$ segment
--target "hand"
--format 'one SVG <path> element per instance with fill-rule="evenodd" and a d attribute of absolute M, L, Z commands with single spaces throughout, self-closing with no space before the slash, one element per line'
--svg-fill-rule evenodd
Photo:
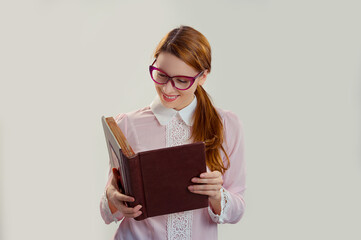
<path fill-rule="evenodd" d="M 206 195 L 208 196 L 210 201 L 219 200 L 220 202 L 221 196 L 220 190 L 222 187 L 223 182 L 222 175 L 219 171 L 214 171 L 212 172 L 206 172 L 201 174 L 199 178 L 195 177 L 191 179 L 192 182 L 197 183 L 199 184 L 197 185 L 191 185 L 187 188 L 192 192 L 198 194 Z"/>
<path fill-rule="evenodd" d="M 191 192 L 198 194 L 207 195 L 209 200 L 210 206 L 212 210 L 215 214 L 221 214 L 221 194 L 220 190 L 222 187 L 223 182 L 222 175 L 219 171 L 215 171 L 211 172 L 206 172 L 201 174 L 199 179 L 196 177 L 191 179 L 191 181 L 196 183 L 200 183 L 200 185 L 192 185 L 188 187 Z"/>
<path fill-rule="evenodd" d="M 116 210 L 117 210 L 121 212 L 124 216 L 130 218 L 134 218 L 139 216 L 143 213 L 140 210 L 142 206 L 138 205 L 133 208 L 129 207 L 127 207 L 126 202 L 134 202 L 135 200 L 133 197 L 122 194 L 121 191 L 118 186 L 119 173 L 117 169 L 113 169 L 113 173 L 111 177 L 111 183 L 107 188 L 106 193 L 109 204 L 109 206 L 113 214 Z"/>

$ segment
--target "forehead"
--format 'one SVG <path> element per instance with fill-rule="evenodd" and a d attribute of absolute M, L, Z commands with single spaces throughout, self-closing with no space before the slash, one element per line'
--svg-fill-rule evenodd
<path fill-rule="evenodd" d="M 177 75 L 192 76 L 196 75 L 198 72 L 192 67 L 188 65 L 183 61 L 181 59 L 170 53 L 169 53 L 164 52 L 160 53 L 154 66 L 166 72 L 168 75 L 173 76 Z"/>

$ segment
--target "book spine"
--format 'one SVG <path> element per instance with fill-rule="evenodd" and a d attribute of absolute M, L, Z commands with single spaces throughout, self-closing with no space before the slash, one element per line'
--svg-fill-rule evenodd
<path fill-rule="evenodd" d="M 148 217 L 147 210 L 146 201 L 144 191 L 143 176 L 142 178 L 141 167 L 140 157 L 141 156 L 137 155 L 133 158 L 128 159 L 129 167 L 129 172 L 128 170 L 130 177 L 131 189 L 132 195 L 135 199 L 135 202 L 129 203 L 130 208 L 131 207 L 136 207 L 139 203 L 142 207 L 141 209 L 142 213 L 141 215 L 135 218 L 135 220 L 142 220 Z"/>
<path fill-rule="evenodd" d="M 122 152 L 123 151 L 120 151 L 122 162 L 122 163 L 120 167 L 122 170 L 123 179 L 125 192 L 125 195 L 132 196 L 133 196 L 132 185 L 130 177 L 130 173 L 129 158 L 125 156 Z"/>
<path fill-rule="evenodd" d="M 127 193 L 128 189 L 127 184 L 127 180 L 125 172 L 124 154 L 123 156 L 121 149 L 119 149 L 119 153 L 120 159 L 118 159 L 118 166 L 119 166 L 118 170 L 120 175 L 120 179 L 118 179 L 118 186 L 122 193 L 125 194 Z M 115 167 L 115 164 L 114 165 Z"/>

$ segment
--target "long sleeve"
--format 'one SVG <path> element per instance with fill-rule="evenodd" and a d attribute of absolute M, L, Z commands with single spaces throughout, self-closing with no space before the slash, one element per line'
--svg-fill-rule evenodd
<path fill-rule="evenodd" d="M 223 186 L 221 190 L 221 211 L 220 215 L 214 214 L 210 207 L 207 209 L 212 220 L 217 223 L 237 223 L 242 218 L 245 209 L 244 194 L 246 188 L 245 181 L 246 175 L 245 171 L 244 148 L 244 141 L 243 128 L 242 124 L 238 118 L 234 113 L 228 111 L 224 111 L 223 121 L 225 140 L 224 146 L 230 160 L 230 166 L 223 177 Z M 224 162 L 226 163 L 224 154 L 222 154 Z"/>
<path fill-rule="evenodd" d="M 110 184 L 112 171 L 111 172 L 111 167 L 109 167 L 108 180 L 108 181 L 105 188 L 101 198 L 100 205 L 100 209 L 101 215 L 103 219 L 106 224 L 109 224 L 114 221 L 115 222 L 117 223 L 117 221 L 121 220 L 125 217 L 118 211 L 113 214 L 111 212 L 106 194 L 106 190 L 107 188 Z M 113 154 L 113 159 L 115 156 L 113 152 Z"/>

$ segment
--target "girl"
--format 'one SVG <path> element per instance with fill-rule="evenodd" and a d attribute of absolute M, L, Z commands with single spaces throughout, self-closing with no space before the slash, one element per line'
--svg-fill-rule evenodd
<path fill-rule="evenodd" d="M 243 198 L 245 186 L 244 140 L 242 123 L 234 113 L 214 107 L 202 86 L 211 70 L 211 49 L 208 41 L 200 32 L 188 26 L 182 26 L 169 32 L 160 42 L 155 51 L 153 64 L 149 67 L 150 77 L 154 82 L 157 96 L 149 106 L 130 113 L 120 114 L 114 118 L 135 152 L 179 145 L 203 140 L 206 144 L 206 156 L 207 172 L 190 180 L 195 184 L 187 187 L 192 193 L 207 195 L 209 200 L 209 207 L 205 208 L 165 215 L 153 217 L 140 221 L 133 220 L 142 213 L 142 206 L 139 205 L 133 208 L 127 207 L 125 203 L 134 201 L 133 197 L 124 195 L 118 188 L 116 178 L 110 169 L 108 182 L 101 200 L 100 207 L 101 214 L 106 224 L 122 220 L 113 239 L 217 239 L 217 223 L 235 223 L 240 220 L 244 212 L 245 204 Z"/>

